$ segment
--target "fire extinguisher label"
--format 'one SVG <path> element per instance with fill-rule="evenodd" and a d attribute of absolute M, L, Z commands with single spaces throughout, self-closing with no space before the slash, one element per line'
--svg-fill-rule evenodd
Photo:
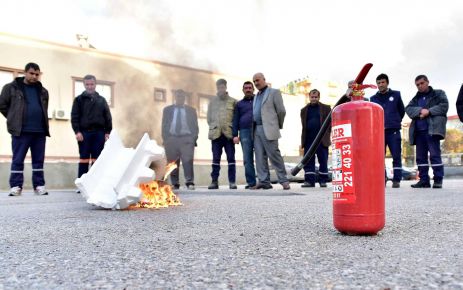
<path fill-rule="evenodd" d="M 346 122 L 332 127 L 332 160 L 333 176 L 332 180 L 333 190 L 333 201 L 340 203 L 355 203 L 354 176 L 353 155 L 352 140 L 352 127 L 350 122 Z"/>

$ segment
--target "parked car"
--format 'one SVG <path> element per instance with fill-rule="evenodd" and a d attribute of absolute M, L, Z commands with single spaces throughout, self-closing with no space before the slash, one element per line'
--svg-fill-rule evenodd
<path fill-rule="evenodd" d="M 287 175 L 288 180 L 291 182 L 296 182 L 300 183 L 304 182 L 304 177 L 305 173 L 303 169 L 299 171 L 299 172 L 296 176 L 292 176 L 291 172 L 293 168 L 295 168 L 298 164 L 294 163 L 285 162 L 285 167 Z M 278 183 L 278 179 L 275 170 L 271 164 L 269 165 L 270 173 L 270 179 L 271 183 Z M 316 182 L 318 182 L 319 178 L 319 169 L 318 165 L 315 166 L 316 178 Z M 332 178 L 332 173 L 331 166 L 328 170 L 328 182 L 331 182 Z"/>
<path fill-rule="evenodd" d="M 417 177 L 417 170 L 416 168 L 402 167 L 402 180 L 415 180 Z M 387 180 L 385 181 L 392 180 L 393 178 L 393 168 L 391 167 L 386 167 L 386 174 Z"/>

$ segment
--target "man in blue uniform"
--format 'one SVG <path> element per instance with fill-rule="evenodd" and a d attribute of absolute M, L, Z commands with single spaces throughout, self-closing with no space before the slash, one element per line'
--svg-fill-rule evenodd
<path fill-rule="evenodd" d="M 376 81 L 378 87 L 378 91 L 374 96 L 370 97 L 370 101 L 381 105 L 384 111 L 385 142 L 385 150 L 388 146 L 393 159 L 393 175 L 392 188 L 400 188 L 400 182 L 402 178 L 402 166 L 401 143 L 401 122 L 405 114 L 404 105 L 399 91 L 392 90 L 388 88 L 389 82 L 388 76 L 385 74 L 381 74 L 377 76 Z"/>

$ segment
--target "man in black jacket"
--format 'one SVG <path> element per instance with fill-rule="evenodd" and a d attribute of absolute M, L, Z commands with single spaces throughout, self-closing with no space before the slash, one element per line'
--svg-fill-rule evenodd
<path fill-rule="evenodd" d="M 96 92 L 96 78 L 92 75 L 86 75 L 83 80 L 85 91 L 74 99 L 71 115 L 71 124 L 78 142 L 80 158 L 78 169 L 78 178 L 88 171 L 89 164 L 95 162 L 103 149 L 105 141 L 107 140 L 112 129 L 112 119 L 109 107 L 105 99 Z"/>
<path fill-rule="evenodd" d="M 461 122 L 463 122 L 463 83 L 462 85 L 459 92 L 457 99 L 456 105 L 457 111 L 457 113 Z"/>
<path fill-rule="evenodd" d="M 185 183 L 188 189 L 195 190 L 194 177 L 194 168 L 193 164 L 194 158 L 194 149 L 198 136 L 199 130 L 196 110 L 192 107 L 185 105 L 185 93 L 182 89 L 175 92 L 175 104 L 165 107 L 163 111 L 162 124 L 162 134 L 166 155 L 168 162 L 176 161 L 177 167 L 170 176 L 174 189 L 179 189 L 179 171 L 180 159 L 183 165 L 185 179 Z"/>
<path fill-rule="evenodd" d="M 309 92 L 309 103 L 302 109 L 300 114 L 302 126 L 301 142 L 301 146 L 304 150 L 304 154 L 306 154 L 318 134 L 323 123 L 328 116 L 331 110 L 330 106 L 320 102 L 320 92 L 316 89 L 314 89 Z M 330 135 L 331 125 L 322 138 L 321 143 L 317 149 L 316 154 L 319 164 L 319 179 L 320 187 L 327 187 L 328 175 L 328 149 L 331 144 Z M 305 183 L 300 187 L 315 187 L 316 178 L 315 165 L 315 154 L 304 167 L 305 175 Z"/>
<path fill-rule="evenodd" d="M 40 69 L 38 65 L 34 63 L 28 63 L 25 67 L 25 77 L 18 77 L 13 82 L 8 84 L 3 87 L 0 97 L 0 111 L 7 119 L 7 125 L 8 131 L 12 136 L 12 147 L 13 153 L 10 177 L 10 196 L 19 196 L 22 192 L 24 178 L 23 174 L 24 168 L 24 160 L 29 149 L 31 150 L 32 164 L 32 181 L 35 194 L 40 195 L 46 195 L 49 193 L 45 190 L 44 169 L 44 164 L 46 136 L 50 136 L 49 132 L 48 115 L 48 101 L 49 97 L 48 92 L 39 81 Z"/>

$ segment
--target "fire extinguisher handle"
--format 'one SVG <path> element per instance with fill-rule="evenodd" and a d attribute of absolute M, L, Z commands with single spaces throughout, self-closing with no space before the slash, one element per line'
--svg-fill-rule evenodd
<path fill-rule="evenodd" d="M 306 153 L 303 157 L 301 161 L 291 170 L 291 175 L 296 176 L 299 172 L 308 162 L 313 156 L 321 142 L 322 138 L 325 134 L 329 127 L 331 123 L 331 116 L 334 109 L 337 106 L 347 102 L 351 100 L 350 99 L 347 95 L 343 95 L 333 107 L 332 109 L 323 123 L 318 133 L 307 152 Z"/>

